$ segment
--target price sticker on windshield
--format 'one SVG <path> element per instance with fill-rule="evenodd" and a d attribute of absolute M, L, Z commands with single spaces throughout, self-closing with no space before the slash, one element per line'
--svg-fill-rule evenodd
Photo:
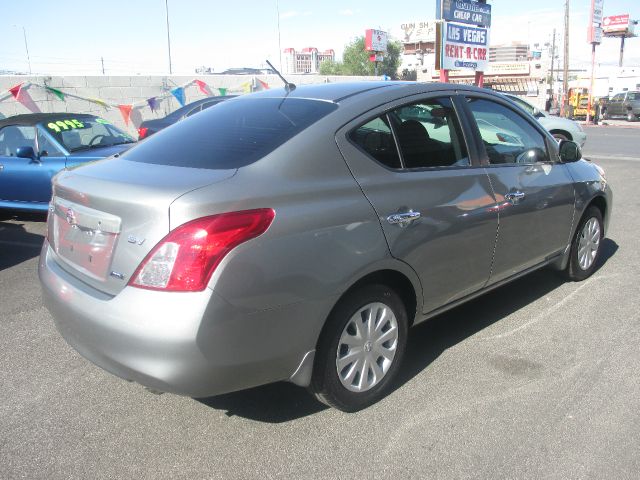
<path fill-rule="evenodd" d="M 76 119 L 66 119 L 64 120 L 60 120 L 53 122 L 47 123 L 47 128 L 54 131 L 54 132 L 59 133 L 63 131 L 75 129 L 84 128 L 84 124 Z"/>

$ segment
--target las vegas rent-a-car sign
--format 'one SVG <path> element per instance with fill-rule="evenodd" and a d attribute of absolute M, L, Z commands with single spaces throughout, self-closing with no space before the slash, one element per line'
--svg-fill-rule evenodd
<path fill-rule="evenodd" d="M 489 29 L 445 22 L 442 29 L 442 51 L 441 64 L 440 68 L 445 70 L 470 69 L 477 71 L 484 71 L 488 68 L 489 50 Z"/>

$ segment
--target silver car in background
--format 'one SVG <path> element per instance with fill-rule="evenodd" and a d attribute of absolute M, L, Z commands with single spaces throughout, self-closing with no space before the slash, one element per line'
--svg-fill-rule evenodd
<path fill-rule="evenodd" d="M 586 142 L 587 135 L 579 124 L 573 120 L 556 116 L 550 115 L 545 112 L 540 110 L 523 99 L 515 95 L 505 93 L 504 95 L 526 111 L 537 119 L 543 127 L 549 131 L 557 140 L 570 140 L 575 142 L 582 148 Z"/>
<path fill-rule="evenodd" d="M 612 193 L 601 168 L 580 158 L 579 146 L 569 141 L 557 142 L 535 119 L 498 94 L 460 85 L 389 82 L 364 82 L 315 85 L 262 92 L 231 99 L 162 131 L 122 155 L 59 174 L 54 179 L 47 234 L 38 269 L 45 300 L 60 333 L 83 356 L 116 375 L 160 391 L 204 397 L 283 380 L 308 388 L 323 402 L 348 412 L 364 408 L 386 395 L 401 368 L 409 327 L 536 269 L 550 265 L 576 281 L 593 274 L 611 213 Z"/>

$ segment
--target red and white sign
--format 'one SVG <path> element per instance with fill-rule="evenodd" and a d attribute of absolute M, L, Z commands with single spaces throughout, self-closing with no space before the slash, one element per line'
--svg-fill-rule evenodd
<path fill-rule="evenodd" d="M 602 25 L 604 33 L 625 32 L 629 29 L 629 21 L 630 17 L 629 14 L 623 14 L 619 15 L 604 17 Z"/>
<path fill-rule="evenodd" d="M 369 29 L 365 31 L 365 51 L 380 52 L 387 53 L 387 46 L 388 42 L 387 33 L 383 31 L 373 29 Z"/>

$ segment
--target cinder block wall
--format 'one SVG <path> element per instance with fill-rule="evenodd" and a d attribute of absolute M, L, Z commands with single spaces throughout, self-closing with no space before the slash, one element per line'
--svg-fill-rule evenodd
<path fill-rule="evenodd" d="M 30 113 L 29 109 L 17 101 L 7 90 L 22 82 L 49 86 L 68 94 L 97 99 L 113 104 L 134 104 L 138 102 L 143 104 L 134 107 L 131 113 L 131 121 L 127 127 L 118 107 L 106 109 L 99 105 L 84 100 L 68 97 L 63 101 L 59 100 L 56 95 L 34 85 L 26 87 L 26 91 L 33 100 L 36 107 L 42 112 L 92 113 L 106 119 L 137 137 L 137 128 L 143 120 L 162 117 L 180 107 L 180 103 L 168 92 L 172 89 L 197 79 L 204 81 L 212 90 L 214 94 L 219 95 L 218 88 L 229 88 L 228 94 L 242 94 L 241 85 L 255 78 L 267 83 L 271 88 L 280 88 L 283 82 L 275 75 L 252 76 L 242 75 L 195 75 L 193 76 L 7 76 L 0 76 L 0 119 L 23 113 Z M 363 80 L 379 80 L 379 77 L 350 77 L 307 75 L 288 75 L 287 80 L 298 85 L 304 84 Z M 206 96 L 193 84 L 185 89 L 186 103 L 191 102 Z M 147 98 L 168 95 L 159 102 L 159 108 L 153 113 L 145 102 Z"/>

